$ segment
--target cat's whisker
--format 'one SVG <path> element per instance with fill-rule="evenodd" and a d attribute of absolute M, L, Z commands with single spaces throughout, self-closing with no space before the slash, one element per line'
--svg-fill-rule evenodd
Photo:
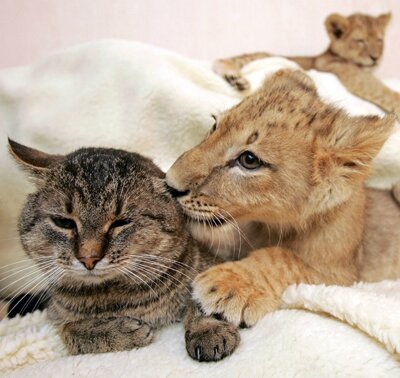
<path fill-rule="evenodd" d="M 134 278 L 138 279 L 152 291 L 156 297 L 158 296 L 157 294 L 151 286 L 144 280 L 136 274 L 129 270 L 124 267 L 119 267 L 118 270 L 123 273 L 124 272 Z"/>
<path fill-rule="evenodd" d="M 38 288 L 39 291 L 43 291 L 38 300 L 39 304 L 41 300 L 45 293 L 47 293 L 51 288 L 57 281 L 63 273 L 57 268 L 55 268 L 54 274 L 52 271 L 50 275 L 45 277 L 45 279 L 41 281 L 32 288 L 32 290 L 34 290 L 40 285 L 44 286 L 40 288 Z M 35 297 L 31 297 L 25 304 L 22 309 L 20 313 L 24 313 L 24 311 L 34 298 Z M 22 300 L 27 294 L 26 294 L 20 299 Z M 18 301 L 18 303 L 14 305 L 16 306 L 20 303 Z M 42 289 L 47 288 L 44 290 Z"/>
<path fill-rule="evenodd" d="M 158 260 L 163 260 L 167 262 L 171 262 L 171 263 L 179 265 L 185 268 L 189 269 L 193 271 L 197 274 L 199 273 L 199 271 L 191 266 L 182 262 L 178 261 L 175 260 L 164 256 L 147 254 L 143 254 L 134 257 L 136 258 L 140 257 L 141 258 L 148 258 Z"/>
<path fill-rule="evenodd" d="M 21 281 L 25 279 L 34 275 L 39 276 L 43 276 L 36 270 L 33 272 L 31 272 L 23 277 L 21 277 L 18 279 L 10 283 L 4 287 L 0 290 L 0 293 L 2 293 L 11 286 L 15 285 L 16 283 Z"/>
<path fill-rule="evenodd" d="M 6 303 L 0 310 L 0 313 L 3 312 L 3 311 L 9 304 L 11 302 L 21 294 L 28 288 L 32 291 L 32 285 L 42 280 L 43 280 L 44 277 L 42 276 L 36 276 L 28 282 L 26 283 L 21 287 L 19 289 Z M 28 293 L 23 296 L 25 297 Z"/>
<path fill-rule="evenodd" d="M 19 264 L 26 264 L 28 262 L 32 264 L 29 265 L 34 266 L 31 261 L 34 260 L 44 260 L 50 258 L 48 257 L 42 258 L 32 258 L 21 260 L 5 265 L 1 266 L 0 269 L 1 270 L 5 269 L 11 266 L 13 266 Z"/>
<path fill-rule="evenodd" d="M 158 262 L 152 261 L 142 261 L 143 263 L 155 265 L 165 269 L 165 271 L 160 271 L 164 274 L 168 274 L 168 270 L 170 270 L 179 273 L 189 279 L 190 281 L 193 280 L 193 277 L 190 277 L 180 270 L 178 270 L 163 264 Z M 176 278 L 176 277 L 171 276 L 171 277 Z"/>
<path fill-rule="evenodd" d="M 184 288 L 184 289 L 189 291 L 190 293 L 190 289 L 181 281 L 177 278 L 164 271 L 161 270 L 156 267 L 147 265 L 146 268 L 149 270 L 146 270 L 150 273 L 154 272 L 159 273 L 160 276 L 164 274 L 170 279 L 169 283 L 176 286 L 174 287 L 178 287 L 178 285 L 182 285 Z M 143 265 L 139 268 L 143 269 Z M 192 277 L 190 280 L 191 283 L 192 279 Z M 170 281 L 173 280 L 175 281 Z"/>
<path fill-rule="evenodd" d="M 150 277 L 153 276 L 154 276 L 154 271 L 149 267 L 140 266 L 136 272 L 137 274 L 142 275 L 146 278 L 144 279 L 150 281 L 150 285 L 155 285 L 160 291 L 161 294 L 162 287 L 166 287 L 169 293 L 172 293 L 172 288 L 168 286 L 167 287 L 167 282 L 161 282 L 162 285 L 160 287 L 160 283 L 156 282 L 155 280 Z"/>
<path fill-rule="evenodd" d="M 1 278 L 0 281 L 1 282 L 9 279 L 9 278 L 19 274 L 28 270 L 28 271 L 34 269 L 39 273 L 38 267 L 36 266 L 29 266 L 19 269 L 14 269 L 12 273 L 7 275 L 7 276 Z M 41 268 L 45 268 L 52 265 L 51 261 L 50 263 L 49 261 L 46 266 L 41 266 Z"/>

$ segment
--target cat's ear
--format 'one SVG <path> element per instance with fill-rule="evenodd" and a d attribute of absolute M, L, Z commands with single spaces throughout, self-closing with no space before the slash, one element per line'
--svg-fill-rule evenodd
<path fill-rule="evenodd" d="M 14 141 L 9 138 L 8 143 L 9 152 L 17 163 L 25 170 L 36 178 L 43 178 L 50 167 L 64 160 L 66 158 L 61 155 L 54 155 L 48 154 L 32 148 L 25 146 Z"/>
<path fill-rule="evenodd" d="M 339 39 L 348 31 L 349 27 L 349 22 L 347 18 L 336 13 L 335 13 L 328 16 L 325 21 L 325 26 L 331 40 L 335 40 Z"/>
<path fill-rule="evenodd" d="M 363 180 L 368 174 L 372 165 L 373 160 L 379 152 L 390 134 L 396 118 L 394 115 L 388 115 L 382 118 L 377 116 L 359 117 L 349 117 L 341 111 L 332 124 L 318 131 L 314 143 L 314 178 L 317 182 L 327 178 L 333 180 L 341 178 L 348 180 L 352 178 Z"/>
<path fill-rule="evenodd" d="M 392 15 L 390 11 L 389 13 L 383 14 L 378 16 L 377 19 L 380 24 L 383 28 L 386 28 L 391 19 Z"/>

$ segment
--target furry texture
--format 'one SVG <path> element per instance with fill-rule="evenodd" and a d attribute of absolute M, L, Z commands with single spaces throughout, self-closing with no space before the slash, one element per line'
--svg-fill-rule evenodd
<path fill-rule="evenodd" d="M 258 323 L 256 328 L 242 331 L 242 343 L 237 352 L 227 359 L 216 364 L 199 364 L 185 356 L 184 345 L 180 342 L 184 336 L 181 325 L 174 325 L 161 331 L 152 345 L 142 349 L 99 356 L 92 355 L 67 357 L 61 341 L 52 325 L 48 321 L 45 313 L 36 312 L 25 317 L 6 320 L 0 323 L 0 371 L 8 377 L 53 377 L 57 371 L 57 377 L 84 376 L 92 375 L 108 378 L 133 374 L 138 377 L 166 376 L 181 377 L 203 377 L 246 376 L 291 377 L 295 376 L 318 377 L 335 377 L 339 376 L 364 377 L 398 377 L 400 373 L 398 316 L 400 281 L 375 284 L 359 284 L 349 288 L 304 285 L 290 287 L 284 295 L 285 307 L 299 308 L 333 315 L 329 317 L 298 310 L 281 310 L 268 315 Z M 333 316 L 343 320 L 338 322 Z M 40 363 L 31 366 L 35 361 Z"/>
<path fill-rule="evenodd" d="M 21 142 L 54 153 L 66 153 L 83 146 L 95 146 L 116 147 L 138 152 L 153 159 L 165 171 L 181 153 L 199 143 L 214 123 L 211 114 L 217 114 L 235 105 L 243 95 L 229 86 L 224 80 L 213 73 L 209 62 L 201 62 L 189 59 L 172 52 L 134 42 L 111 40 L 90 43 L 59 51 L 32 66 L 0 71 L 0 143 L 6 147 L 7 135 Z M 0 197 L 7 200 L 0 201 L 0 262 L 2 266 L 25 259 L 24 254 L 18 240 L 16 225 L 19 212 L 26 196 L 32 189 L 21 172 L 17 172 L 5 148 L 0 148 Z M 310 71 L 310 75 L 316 83 L 320 94 L 327 101 L 345 109 L 352 115 L 383 114 L 376 107 L 350 94 L 334 75 Z M 387 188 L 400 180 L 400 154 L 400 129 L 391 137 L 375 161 L 374 173 L 369 182 L 376 187 Z M 296 63 L 280 58 L 271 58 L 253 62 L 243 69 L 243 73 L 254 89 L 260 86 L 266 76 L 282 68 L 297 68 Z M 21 275 L 2 281 L 5 296 L 12 296 L 27 282 Z M 387 85 L 400 90 L 400 81 L 388 81 Z M 0 280 L 7 275 L 3 269 L 0 273 Z M 11 282 L 21 279 L 16 285 Z"/>

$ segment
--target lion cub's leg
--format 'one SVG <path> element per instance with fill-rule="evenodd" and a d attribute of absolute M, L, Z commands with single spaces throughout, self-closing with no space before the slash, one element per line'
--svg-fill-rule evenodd
<path fill-rule="evenodd" d="M 200 302 L 204 311 L 207 315 L 214 314 L 220 314 L 227 320 L 236 325 L 249 326 L 253 325 L 267 313 L 277 309 L 281 295 L 289 285 L 299 283 L 312 283 L 316 284 L 323 283 L 351 284 L 355 279 L 352 275 L 341 271 L 340 275 L 323 274 L 304 262 L 291 251 L 281 248 L 265 248 L 253 252 L 246 258 L 239 261 L 229 262 L 214 266 L 197 276 L 193 284 L 193 293 L 194 299 Z M 332 271 L 337 270 L 332 267 Z"/>
<path fill-rule="evenodd" d="M 240 336 L 237 327 L 226 321 L 218 319 L 212 316 L 206 316 L 193 301 L 188 306 L 184 321 L 186 348 L 189 355 L 194 359 L 201 361 L 218 361 L 233 353 L 240 341 Z"/>
<path fill-rule="evenodd" d="M 242 67 L 246 65 L 252 61 L 271 56 L 266 53 L 254 53 L 252 54 L 246 54 L 225 59 L 220 59 L 214 62 L 213 68 L 215 72 L 226 80 L 229 84 L 241 92 L 250 88 L 250 84 L 247 79 L 242 76 L 241 71 Z"/>
<path fill-rule="evenodd" d="M 400 93 L 390 89 L 370 72 L 364 70 L 353 65 L 344 63 L 333 63 L 321 70 L 332 72 L 335 74 L 346 88 L 355 95 L 375 104 L 376 105 L 386 112 L 391 113 L 392 111 L 396 115 L 398 120 L 400 120 Z"/>

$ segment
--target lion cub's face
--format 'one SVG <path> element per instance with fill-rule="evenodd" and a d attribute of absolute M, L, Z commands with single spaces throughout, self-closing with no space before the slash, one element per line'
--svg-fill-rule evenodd
<path fill-rule="evenodd" d="M 326 19 L 325 24 L 327 30 L 331 41 L 330 49 L 333 53 L 350 62 L 365 67 L 373 67 L 378 64 L 383 52 L 384 42 L 384 36 L 386 27 L 391 18 L 391 14 L 385 14 L 375 17 L 357 13 L 348 17 L 344 17 L 338 14 L 332 14 Z"/>
<path fill-rule="evenodd" d="M 202 143 L 183 154 L 167 172 L 167 181 L 174 191 L 196 234 L 210 226 L 219 226 L 231 217 L 241 221 L 261 221 L 273 225 L 293 227 L 301 226 L 315 215 L 323 213 L 345 202 L 361 187 L 371 161 L 380 149 L 388 134 L 393 122 L 393 118 L 364 117 L 350 118 L 342 112 L 321 102 L 312 81 L 299 71 L 280 71 L 267 81 L 260 90 L 220 116 L 213 129 Z"/>

